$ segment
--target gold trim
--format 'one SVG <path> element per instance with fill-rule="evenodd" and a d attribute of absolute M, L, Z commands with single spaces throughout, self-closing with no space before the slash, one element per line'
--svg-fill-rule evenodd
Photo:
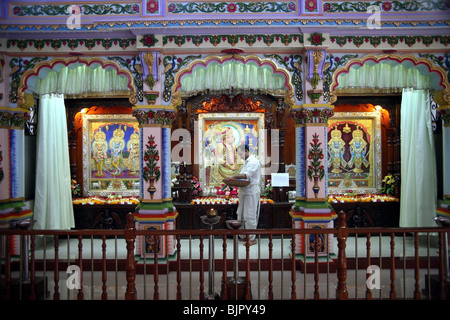
<path fill-rule="evenodd" d="M 153 204 L 157 203 L 159 204 L 165 202 L 163 199 L 155 200 L 145 200 L 141 198 L 140 197 L 140 202 L 143 203 L 153 203 Z"/>
<path fill-rule="evenodd" d="M 323 122 L 321 123 L 305 123 L 302 125 L 309 127 L 309 126 L 314 127 L 318 127 L 322 126 L 324 127 L 328 127 L 328 123 Z"/>
<path fill-rule="evenodd" d="M 149 110 L 154 109 L 170 111 L 178 111 L 173 106 L 157 105 L 134 105 L 132 108 L 132 110 L 143 110 L 147 109 Z"/>
<path fill-rule="evenodd" d="M 328 202 L 328 198 L 306 198 L 306 200 L 305 198 L 306 202 Z"/>
<path fill-rule="evenodd" d="M 140 124 L 141 129 L 142 128 L 147 127 L 160 127 L 160 128 L 164 126 L 161 124 Z"/>
<path fill-rule="evenodd" d="M 95 62 L 100 64 L 103 68 L 107 65 L 112 65 L 117 71 L 119 75 L 124 75 L 128 78 L 128 82 L 127 87 L 131 89 L 128 95 L 121 92 L 117 95 L 121 96 L 128 97 L 131 104 L 137 104 L 136 93 L 136 88 L 133 82 L 133 77 L 131 73 L 127 70 L 120 67 L 115 61 L 107 60 L 97 57 L 92 57 L 87 59 L 80 57 L 74 57 L 66 58 L 58 57 L 52 59 L 49 61 L 43 61 L 36 64 L 34 68 L 26 71 L 24 73 L 21 77 L 20 84 L 17 91 L 18 97 L 18 106 L 25 104 L 26 100 L 24 91 L 26 87 L 26 83 L 29 77 L 34 75 L 37 76 L 41 68 L 47 67 L 51 69 L 57 64 L 60 63 L 67 65 L 74 62 L 79 62 L 88 65 Z"/>
<path fill-rule="evenodd" d="M 221 64 L 224 60 L 233 59 L 240 60 L 245 63 L 249 60 L 254 60 L 258 61 L 259 65 L 266 63 L 270 64 L 276 72 L 280 72 L 284 74 L 286 78 L 287 86 L 288 90 L 284 93 L 285 101 L 289 106 L 294 105 L 295 101 L 294 94 L 294 90 L 291 81 L 291 77 L 289 72 L 285 69 L 275 64 L 273 60 L 268 58 L 261 58 L 255 55 L 233 55 L 229 54 L 229 55 L 220 56 L 216 55 L 210 55 L 203 59 L 198 59 L 191 61 L 187 67 L 179 70 L 175 76 L 174 83 L 172 87 L 172 99 L 170 105 L 171 108 L 175 108 L 182 104 L 181 93 L 178 89 L 182 86 L 180 82 L 183 75 L 191 72 L 195 65 L 200 64 L 207 65 L 210 60 L 218 60 Z"/>
<path fill-rule="evenodd" d="M 15 107 L 8 107 L 0 106 L 0 111 L 5 111 L 22 112 L 29 112 L 30 110 L 25 108 Z"/>
<path fill-rule="evenodd" d="M 448 103 L 450 102 L 450 98 L 449 87 L 446 73 L 441 67 L 434 64 L 431 60 L 424 58 L 418 58 L 410 54 L 403 55 L 389 54 L 376 55 L 374 54 L 369 54 L 360 58 L 355 58 L 350 60 L 343 66 L 336 69 L 333 74 L 332 81 L 330 88 L 330 95 L 329 102 L 332 104 L 336 102 L 338 93 L 339 95 L 341 89 L 334 89 L 337 85 L 337 75 L 344 71 L 348 72 L 351 66 L 356 63 L 362 65 L 368 60 L 373 60 L 377 63 L 382 60 L 389 59 L 394 60 L 398 60 L 398 63 L 402 63 L 403 61 L 408 59 L 413 60 L 415 64 L 423 64 L 427 65 L 430 72 L 434 71 L 439 73 L 443 80 L 443 89 L 439 91 L 439 96 L 441 97 Z M 361 93 L 366 93 L 374 90 L 371 87 L 366 90 L 361 90 Z"/>
<path fill-rule="evenodd" d="M 19 197 L 21 198 L 12 198 L 4 199 L 0 200 L 0 203 L 17 202 L 25 201 L 25 198 L 23 197 Z"/>

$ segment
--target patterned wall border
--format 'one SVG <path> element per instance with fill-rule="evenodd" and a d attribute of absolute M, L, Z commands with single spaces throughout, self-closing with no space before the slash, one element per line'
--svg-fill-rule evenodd
<path fill-rule="evenodd" d="M 297 27 L 310 26 L 320 29 L 322 27 L 344 26 L 367 27 L 367 19 L 341 18 L 325 18 L 293 19 L 283 19 L 279 18 L 267 19 L 247 19 L 243 18 L 237 19 L 197 19 L 187 20 L 165 19 L 154 19 L 126 21 L 99 21 L 87 24 L 81 24 L 79 31 L 98 31 L 127 28 L 166 27 L 172 27 L 176 28 L 183 27 L 224 27 L 247 26 L 251 27 L 256 26 L 278 26 L 282 27 L 293 26 Z M 445 27 L 450 26 L 450 20 L 442 18 L 438 20 L 403 20 L 398 17 L 390 20 L 383 20 L 379 21 L 380 28 L 390 28 L 395 27 L 410 28 Z M 51 24 L 4 24 L 0 25 L 0 31 L 7 31 L 11 32 L 24 31 L 72 31 L 66 24 L 56 23 Z"/>
<path fill-rule="evenodd" d="M 323 3 L 323 13 L 365 13 L 374 9 L 372 7 L 378 7 L 380 12 L 413 12 L 436 11 L 449 11 L 450 6 L 448 1 L 436 0 L 425 0 L 421 1 L 413 0 L 414 1 L 407 0 L 405 1 L 341 1 L 333 2 L 329 1 Z"/>
<path fill-rule="evenodd" d="M 242 1 L 226 2 L 222 1 L 218 2 L 198 2 L 176 1 L 168 1 L 166 11 L 168 15 L 189 15 L 194 14 L 198 15 L 215 14 L 292 14 L 296 14 L 298 10 L 297 5 L 297 1 Z"/>
<path fill-rule="evenodd" d="M 30 2 L 20 3 L 22 4 L 12 3 L 9 4 L 9 17 L 16 18 L 25 18 L 29 19 L 31 17 L 35 18 L 40 17 L 48 18 L 51 17 L 67 17 L 77 13 L 86 16 L 106 16 L 141 15 L 141 1 L 117 1 L 110 3 L 105 2 L 99 3 L 94 1 L 90 2 L 88 1 L 81 3 L 68 2 L 64 1 L 57 4 L 44 3 L 38 4 Z"/>

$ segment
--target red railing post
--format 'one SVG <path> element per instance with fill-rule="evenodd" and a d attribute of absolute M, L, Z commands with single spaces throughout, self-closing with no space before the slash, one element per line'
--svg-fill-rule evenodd
<path fill-rule="evenodd" d="M 136 300 L 137 297 L 135 284 L 136 276 L 136 267 L 134 255 L 135 241 L 136 236 L 135 231 L 134 218 L 133 213 L 128 213 L 127 218 L 127 223 L 124 234 L 126 242 L 127 255 L 126 270 L 127 287 L 125 295 L 125 300 Z"/>
<path fill-rule="evenodd" d="M 341 300 L 348 300 L 348 293 L 346 285 L 347 273 L 346 247 L 346 242 L 348 235 L 348 231 L 346 225 L 346 216 L 345 212 L 341 210 L 338 214 L 338 230 L 337 234 L 338 248 L 337 271 L 337 277 L 338 281 L 336 293 L 336 299 Z"/>

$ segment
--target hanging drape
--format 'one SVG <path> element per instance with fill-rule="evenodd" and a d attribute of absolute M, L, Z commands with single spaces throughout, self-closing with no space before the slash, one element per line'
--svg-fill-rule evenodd
<path fill-rule="evenodd" d="M 400 227 L 420 227 L 435 226 L 433 218 L 436 214 L 437 200 L 437 176 L 434 144 L 431 117 L 429 92 L 426 90 L 403 89 L 401 105 L 401 112 L 400 116 L 401 120 L 400 128 L 401 136 L 401 185 L 400 208 Z"/>
<path fill-rule="evenodd" d="M 89 93 L 108 93 L 121 91 L 125 92 L 130 90 L 127 88 L 128 80 L 125 76 L 118 76 L 117 71 L 113 68 L 104 69 L 99 66 L 95 68 L 90 67 L 84 64 L 81 64 L 76 67 L 62 67 L 58 72 L 54 70 L 49 71 L 44 78 L 39 78 L 36 80 L 35 87 L 33 91 L 38 94 L 57 93 L 64 93 L 66 96 L 71 95 L 83 95 Z"/>
<path fill-rule="evenodd" d="M 66 116 L 66 111 L 64 103 L 64 96 L 60 94 L 46 94 L 40 96 L 38 117 L 39 121 L 37 129 L 36 175 L 36 181 L 34 211 L 35 229 L 69 229 L 74 227 L 74 221 L 72 201 L 70 165 L 68 146 L 68 138 Z"/>
<path fill-rule="evenodd" d="M 421 73 L 418 68 L 408 68 L 401 64 L 393 65 L 389 63 L 379 63 L 375 64 L 365 63 L 364 65 L 350 68 L 348 73 L 341 73 L 338 77 L 338 89 L 365 89 L 369 88 L 381 92 L 402 92 L 403 88 L 427 89 L 431 87 L 430 76 Z"/>
<path fill-rule="evenodd" d="M 274 72 L 271 66 L 264 65 L 260 66 L 255 62 L 250 61 L 246 63 L 235 60 L 229 60 L 219 64 L 217 61 L 210 62 L 207 66 L 197 66 L 193 68 L 192 73 L 184 75 L 181 79 L 181 91 L 188 93 L 202 91 L 208 89 L 214 91 L 225 90 L 230 88 L 247 90 L 251 89 L 268 90 L 284 90 L 285 79 L 284 75 Z"/>

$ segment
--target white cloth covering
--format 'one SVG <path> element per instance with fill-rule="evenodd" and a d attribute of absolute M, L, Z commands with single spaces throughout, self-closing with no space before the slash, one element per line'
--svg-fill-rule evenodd
<path fill-rule="evenodd" d="M 245 161 L 244 165 L 239 174 L 245 174 L 250 182 L 248 186 L 239 188 L 239 203 L 237 211 L 237 216 L 239 220 L 245 220 L 244 227 L 246 229 L 257 229 L 260 210 L 260 189 L 259 184 L 261 176 L 261 170 L 260 163 L 256 157 L 251 154 Z M 256 235 L 251 235 L 249 240 L 254 240 Z"/>

